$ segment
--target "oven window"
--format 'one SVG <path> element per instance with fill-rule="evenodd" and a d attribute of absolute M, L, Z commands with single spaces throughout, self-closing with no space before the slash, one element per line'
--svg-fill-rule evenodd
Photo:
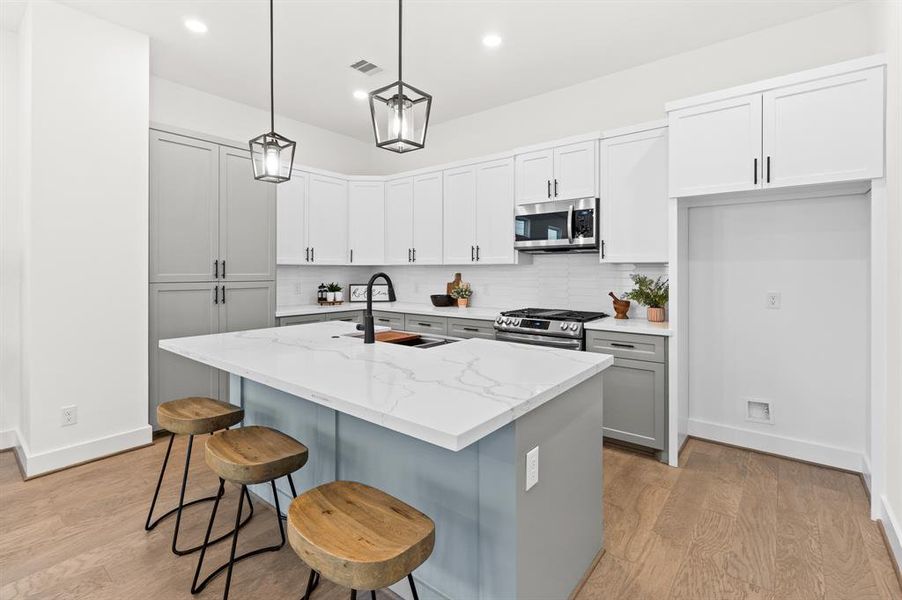
<path fill-rule="evenodd" d="M 516 217 L 515 226 L 515 241 L 532 241 L 559 240 L 566 239 L 568 212 L 564 211 L 550 213 L 545 213 L 533 215 L 520 215 Z"/>

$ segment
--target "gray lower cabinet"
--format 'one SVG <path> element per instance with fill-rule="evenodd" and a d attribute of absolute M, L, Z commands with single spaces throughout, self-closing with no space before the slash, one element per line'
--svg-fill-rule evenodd
<path fill-rule="evenodd" d="M 587 335 L 587 351 L 614 355 L 614 364 L 604 372 L 604 409 L 603 428 L 605 437 L 662 451 L 666 450 L 667 390 L 666 339 L 662 336 L 589 331 Z"/>
<path fill-rule="evenodd" d="M 409 314 L 404 314 L 404 330 L 409 332 L 416 333 L 447 335 L 448 319 L 444 317 L 438 317 Z"/>
<path fill-rule="evenodd" d="M 340 321 L 358 323 L 362 323 L 362 319 L 363 311 L 341 311 L 339 312 L 327 313 L 324 317 L 323 321 Z"/>
<path fill-rule="evenodd" d="M 448 318 L 447 323 L 447 331 L 448 335 L 465 339 L 474 338 L 488 339 L 495 340 L 494 322 L 489 320 L 481 320 L 454 318 Z"/>
<path fill-rule="evenodd" d="M 397 313 L 378 311 L 373 310 L 374 326 L 390 327 L 393 330 L 404 330 L 404 315 Z"/>
<path fill-rule="evenodd" d="M 278 326 L 284 326 L 295 325 L 312 323 L 324 321 L 324 316 L 320 314 L 316 315 L 301 315 L 281 317 L 278 320 Z"/>

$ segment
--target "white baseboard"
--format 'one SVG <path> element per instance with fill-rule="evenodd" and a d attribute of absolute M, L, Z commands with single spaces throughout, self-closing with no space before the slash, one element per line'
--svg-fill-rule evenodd
<path fill-rule="evenodd" d="M 13 449 L 18 445 L 19 438 L 17 430 L 13 429 L 6 430 L 0 430 L 0 450 Z"/>
<path fill-rule="evenodd" d="M 152 442 L 152 429 L 149 424 L 136 429 L 76 444 L 39 453 L 31 453 L 24 444 L 24 440 L 19 439 L 22 449 L 22 462 L 27 477 L 32 477 L 45 473 L 149 444 Z"/>
<path fill-rule="evenodd" d="M 881 511 L 883 515 L 879 516 L 891 548 L 893 557 L 899 570 L 902 571 L 902 523 L 898 520 L 885 495 L 880 497 Z"/>
<path fill-rule="evenodd" d="M 688 425 L 689 435 L 714 441 L 748 448 L 764 452 L 861 473 L 865 467 L 863 453 L 792 438 L 784 437 L 690 418 Z"/>
<path fill-rule="evenodd" d="M 861 473 L 863 482 L 866 488 L 869 496 L 872 492 L 872 471 L 871 467 L 870 460 L 867 454 L 863 454 L 862 457 L 862 469 Z"/>

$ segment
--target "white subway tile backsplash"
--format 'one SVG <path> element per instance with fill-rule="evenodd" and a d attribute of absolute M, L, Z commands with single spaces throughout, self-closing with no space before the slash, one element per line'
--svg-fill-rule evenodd
<path fill-rule="evenodd" d="M 461 272 L 463 279 L 473 285 L 472 305 L 512 309 L 529 306 L 583 310 L 600 310 L 613 314 L 609 290 L 619 295 L 631 288 L 630 273 L 640 272 L 656 277 L 667 272 L 667 264 L 625 265 L 600 264 L 596 254 L 564 254 L 560 255 L 535 255 L 532 264 L 510 265 L 472 265 L 359 267 L 355 266 L 279 266 L 277 277 L 277 301 L 279 306 L 315 303 L 318 284 L 335 281 L 346 287 L 351 283 L 365 283 L 373 273 L 382 270 L 391 277 L 398 299 L 402 301 L 429 303 L 429 295 L 444 292 L 446 283 L 452 280 L 455 272 Z M 644 315 L 644 307 L 631 306 L 630 315 Z"/>

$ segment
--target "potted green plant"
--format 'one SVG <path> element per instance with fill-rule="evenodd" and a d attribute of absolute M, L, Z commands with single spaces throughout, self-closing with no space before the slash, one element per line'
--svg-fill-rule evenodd
<path fill-rule="evenodd" d="M 469 283 L 462 282 L 456 285 L 451 289 L 451 296 L 457 300 L 458 307 L 467 307 L 469 299 L 472 295 L 473 291 Z"/>
<path fill-rule="evenodd" d="M 343 297 L 342 288 L 338 283 L 333 282 L 328 284 L 327 291 L 327 301 L 332 302 L 339 302 L 343 301 Z"/>
<path fill-rule="evenodd" d="M 631 278 L 635 287 L 624 295 L 624 298 L 634 301 L 647 307 L 647 318 L 649 322 L 665 322 L 665 306 L 668 302 L 669 286 L 669 281 L 662 276 L 655 279 L 639 274 L 631 274 Z"/>

